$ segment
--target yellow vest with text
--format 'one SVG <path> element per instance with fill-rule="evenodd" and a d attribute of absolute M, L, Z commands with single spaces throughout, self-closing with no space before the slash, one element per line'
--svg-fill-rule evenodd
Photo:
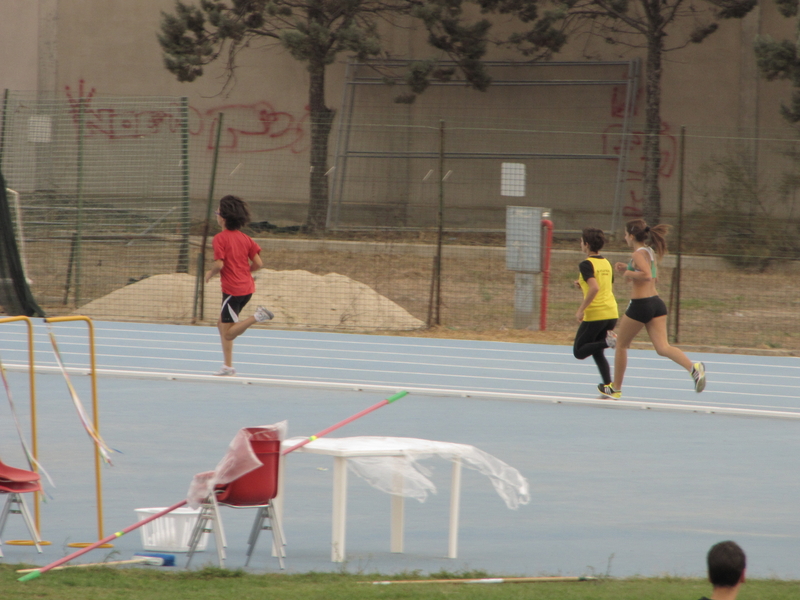
<path fill-rule="evenodd" d="M 619 315 L 617 303 L 613 293 L 613 267 L 607 259 L 595 256 L 588 256 L 586 260 L 590 261 L 594 269 L 594 277 L 598 284 L 599 290 L 593 301 L 586 309 L 584 315 L 584 321 L 592 321 L 617 319 Z M 579 283 L 585 299 L 588 293 L 589 288 L 581 273 L 579 273 Z"/>

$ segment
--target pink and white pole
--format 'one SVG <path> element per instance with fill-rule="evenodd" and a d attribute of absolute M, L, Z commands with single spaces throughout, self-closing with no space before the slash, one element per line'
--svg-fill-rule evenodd
<path fill-rule="evenodd" d="M 282 451 L 282 455 L 285 455 L 345 425 L 356 420 L 369 413 L 393 402 L 407 395 L 407 391 L 401 391 L 378 403 L 330 427 L 329 427 L 289 448 Z"/>

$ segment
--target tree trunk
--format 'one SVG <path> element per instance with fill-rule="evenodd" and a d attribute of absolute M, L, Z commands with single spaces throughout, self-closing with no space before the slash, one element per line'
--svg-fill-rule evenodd
<path fill-rule="evenodd" d="M 661 194 L 659 184 L 659 175 L 661 158 L 660 144 L 661 121 L 660 116 L 661 74 L 662 76 L 661 57 L 663 50 L 663 35 L 658 26 L 654 26 L 648 36 L 646 79 L 646 113 L 644 151 L 645 161 L 643 179 L 643 217 L 648 224 L 652 226 L 656 225 L 660 222 L 661 212 Z"/>
<path fill-rule="evenodd" d="M 325 101 L 325 65 L 322 59 L 317 60 L 313 59 L 309 63 L 310 80 L 309 93 L 309 107 L 311 124 L 310 177 L 310 198 L 306 226 L 311 232 L 324 230 L 326 224 L 329 198 L 328 177 L 328 144 L 334 115 L 334 111 L 327 107 Z"/>

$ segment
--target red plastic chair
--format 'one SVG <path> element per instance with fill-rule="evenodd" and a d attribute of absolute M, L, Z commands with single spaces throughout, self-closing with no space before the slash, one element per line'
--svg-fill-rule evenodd
<path fill-rule="evenodd" d="M 248 540 L 246 567 L 249 563 L 261 530 L 272 530 L 273 547 L 281 569 L 285 569 L 283 558 L 283 548 L 285 544 L 279 521 L 276 517 L 272 500 L 278 495 L 278 485 L 281 439 L 265 439 L 276 433 L 272 431 L 265 432 L 259 428 L 246 428 L 251 435 L 250 446 L 262 465 L 229 483 L 224 485 L 217 485 L 214 492 L 203 502 L 198 520 L 190 537 L 187 568 L 204 533 L 214 533 L 220 566 L 224 567 L 226 541 L 218 506 L 226 506 L 234 508 L 259 508 L 257 513 Z"/>
<path fill-rule="evenodd" d="M 41 539 L 25 503 L 22 494 L 26 493 L 41 492 L 40 477 L 38 473 L 8 466 L 0 461 L 0 494 L 7 494 L 7 498 L 0 516 L 0 538 L 5 527 L 9 514 L 21 514 L 29 531 L 38 552 L 42 552 L 40 545 Z M 4 557 L 1 549 L 0 551 L 0 557 Z"/>

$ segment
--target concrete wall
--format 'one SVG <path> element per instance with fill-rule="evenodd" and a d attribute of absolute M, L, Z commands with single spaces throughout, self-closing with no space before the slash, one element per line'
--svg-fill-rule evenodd
<path fill-rule="evenodd" d="M 38 36 L 38 16 L 37 3 L 26 0 L 3 0 L 0 4 L 0 89 L 33 89 L 37 88 Z"/>
<path fill-rule="evenodd" d="M 307 71 L 279 47 L 254 47 L 242 53 L 234 80 L 227 86 L 222 64 L 209 66 L 204 76 L 194 83 L 179 83 L 163 66 L 160 48 L 156 40 L 162 10 L 171 12 L 174 0 L 4 0 L 0 5 L 0 81 L 4 87 L 62 91 L 72 95 L 161 95 L 189 97 L 193 155 L 200 155 L 192 174 L 192 195 L 200 201 L 205 195 L 216 114 L 223 110 L 235 127 L 225 129 L 221 146 L 228 174 L 246 160 L 251 170 L 270 174 L 267 183 L 246 193 L 256 202 L 256 218 L 289 223 L 303 218 L 307 196 Z M 669 53 L 664 60 L 662 112 L 664 128 L 662 178 L 665 216 L 675 212 L 678 135 L 683 124 L 692 132 L 720 130 L 753 134 L 786 128 L 778 112 L 780 102 L 789 96 L 787 83 L 760 80 L 750 48 L 755 34 L 768 32 L 792 38 L 794 23 L 779 16 L 772 3 L 766 3 L 745 19 L 722 22 L 719 31 L 702 43 Z M 643 51 L 578 37 L 556 60 L 583 60 L 587 53 L 596 59 L 644 57 Z M 392 28 L 386 32 L 394 56 L 427 56 L 419 31 Z M 330 67 L 327 78 L 328 105 L 338 110 L 342 99 L 345 58 Z M 629 177 L 628 204 L 634 209 L 640 201 L 641 152 L 635 145 Z M 564 108 L 563 122 L 587 118 L 581 106 Z M 604 90 L 608 119 L 612 123 L 616 99 L 614 90 Z M 637 100 L 637 123 L 643 122 L 644 93 Z M 509 52 L 495 52 L 491 59 L 519 59 Z M 272 117 L 287 126 L 265 126 Z"/>

